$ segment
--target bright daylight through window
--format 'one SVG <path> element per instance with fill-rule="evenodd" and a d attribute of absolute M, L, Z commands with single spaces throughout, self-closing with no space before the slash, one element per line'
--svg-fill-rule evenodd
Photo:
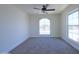
<path fill-rule="evenodd" d="M 79 20 L 78 16 L 79 12 L 77 11 L 74 12 L 68 15 L 68 35 L 69 39 L 71 39 L 77 41 L 79 40 Z"/>
<path fill-rule="evenodd" d="M 42 18 L 39 22 L 39 34 L 48 35 L 50 35 L 50 20 L 45 18 L 43 20 Z"/>

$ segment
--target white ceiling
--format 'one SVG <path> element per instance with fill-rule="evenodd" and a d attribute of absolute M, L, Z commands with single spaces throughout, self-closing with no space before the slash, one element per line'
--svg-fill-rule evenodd
<path fill-rule="evenodd" d="M 40 14 L 44 14 L 40 11 L 42 10 L 37 10 L 33 8 L 42 8 L 42 5 L 44 4 L 18 4 L 16 5 L 15 6 L 27 13 L 31 13 L 34 14 L 32 13 Z M 61 12 L 69 5 L 67 4 L 49 4 L 48 9 L 52 9 L 55 8 L 57 10 L 53 11 L 49 11 L 46 13 L 51 14 L 56 14 Z"/>

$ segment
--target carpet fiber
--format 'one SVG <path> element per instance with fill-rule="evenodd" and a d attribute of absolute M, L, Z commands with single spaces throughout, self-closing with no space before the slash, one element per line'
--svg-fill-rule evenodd
<path fill-rule="evenodd" d="M 79 53 L 79 52 L 72 47 L 63 40 L 58 38 L 54 38 L 44 37 L 37 38 L 39 37 L 35 38 L 31 38 L 27 40 L 21 44 L 11 51 L 10 52 L 10 53 L 15 54 L 75 54 Z"/>

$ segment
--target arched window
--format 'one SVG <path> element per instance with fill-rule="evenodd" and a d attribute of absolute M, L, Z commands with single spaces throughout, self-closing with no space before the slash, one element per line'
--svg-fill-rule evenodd
<path fill-rule="evenodd" d="M 43 20 L 42 18 L 39 22 L 39 34 L 50 35 L 50 20 L 45 18 Z"/>

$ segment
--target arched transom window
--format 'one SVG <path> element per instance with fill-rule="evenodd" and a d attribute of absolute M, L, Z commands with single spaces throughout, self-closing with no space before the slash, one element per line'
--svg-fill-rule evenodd
<path fill-rule="evenodd" d="M 50 20 L 45 18 L 43 20 L 42 18 L 39 22 L 39 34 L 50 35 Z"/>

